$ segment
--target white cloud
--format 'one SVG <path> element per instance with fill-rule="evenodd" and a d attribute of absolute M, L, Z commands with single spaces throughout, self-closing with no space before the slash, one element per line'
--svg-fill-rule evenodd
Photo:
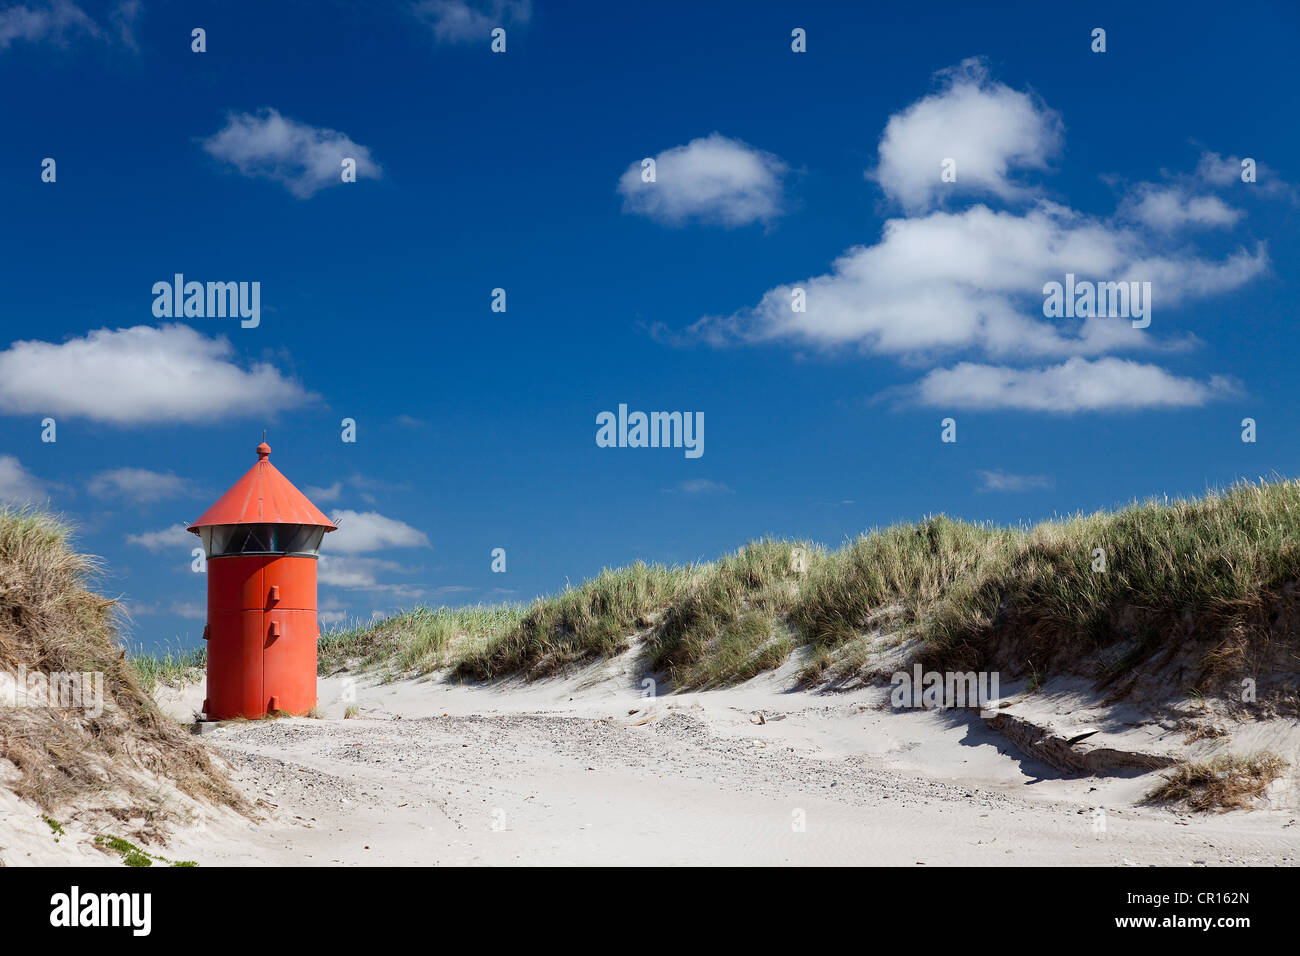
<path fill-rule="evenodd" d="M 370 589 L 377 586 L 380 574 L 391 573 L 399 573 L 404 570 L 403 566 L 395 562 L 372 558 L 338 557 L 322 553 L 318 562 L 319 580 L 321 584 L 350 589 Z"/>
<path fill-rule="evenodd" d="M 680 226 L 692 220 L 732 227 L 774 220 L 781 212 L 785 164 L 775 156 L 715 133 L 661 152 L 655 158 L 656 182 L 642 182 L 642 161 L 633 162 L 619 180 L 618 191 L 624 198 L 623 211 L 642 215 L 668 226 Z"/>
<path fill-rule="evenodd" d="M 207 616 L 207 608 L 205 604 L 192 601 L 173 601 L 169 606 L 170 613 L 189 619 L 198 620 L 205 620 Z"/>
<path fill-rule="evenodd" d="M 166 325 L 96 330 L 60 344 L 32 340 L 16 341 L 0 355 L 0 412 L 8 414 L 46 414 L 78 417 L 125 426 L 157 422 L 196 422 L 254 413 L 261 416 L 308 403 L 316 397 L 266 363 L 255 363 L 244 369 L 231 360 L 234 350 L 229 341 L 221 337 L 208 338 L 186 325 Z"/>
<path fill-rule="evenodd" d="M 1244 157 L 1234 155 L 1226 156 L 1207 150 L 1201 154 L 1197 168 L 1190 181 L 1206 187 L 1225 189 L 1242 190 L 1238 195 L 1258 194 L 1286 198 L 1293 202 L 1299 198 L 1295 186 L 1279 178 L 1276 172 L 1270 165 L 1255 161 L 1255 183 L 1243 183 L 1242 178 Z"/>
<path fill-rule="evenodd" d="M 1169 232 L 1189 226 L 1228 227 L 1235 225 L 1242 215 L 1241 211 L 1229 206 L 1215 195 L 1191 195 L 1178 185 L 1162 186 L 1144 182 L 1137 186 L 1126 200 L 1124 212 L 1130 217 L 1160 231 Z"/>
<path fill-rule="evenodd" d="M 124 498 L 138 502 L 149 502 L 161 499 L 176 497 L 187 492 L 187 482 L 170 472 L 162 473 L 143 468 L 126 467 L 103 472 L 93 477 L 87 486 L 90 493 L 98 497 L 111 498 Z"/>
<path fill-rule="evenodd" d="M 463 585 L 445 585 L 433 589 L 431 594 L 438 597 L 443 597 L 455 595 L 476 590 L 473 586 Z"/>
<path fill-rule="evenodd" d="M 1203 150 L 1194 171 L 1190 173 L 1162 171 L 1163 183 L 1139 182 L 1129 187 L 1120 208 L 1120 215 L 1165 234 L 1191 227 L 1230 228 L 1239 222 L 1245 212 L 1230 205 L 1223 197 L 1230 194 L 1235 202 L 1259 196 L 1296 200 L 1295 188 L 1279 178 L 1271 167 L 1255 163 L 1256 182 L 1242 183 L 1242 158 Z"/>
<path fill-rule="evenodd" d="M 910 212 L 922 211 L 954 193 L 985 193 L 1010 201 L 1036 192 L 1011 178 L 1013 169 L 1044 169 L 1061 144 L 1061 122 L 1057 114 L 1028 94 L 990 80 L 986 67 L 979 59 L 971 59 L 935 75 L 942 87 L 889 119 L 879 145 L 879 166 L 868 175 L 877 181 L 886 194 Z M 941 182 L 941 164 L 947 159 L 955 160 L 956 182 Z"/>
<path fill-rule="evenodd" d="M 1206 150 L 1199 159 L 1195 175 L 1196 179 L 1208 186 L 1222 188 L 1240 183 L 1242 170 L 1240 157 L 1233 156 L 1225 157 L 1220 154 Z"/>
<path fill-rule="evenodd" d="M 243 175 L 250 178 L 263 178 L 282 183 L 296 197 L 307 198 L 323 188 L 341 183 L 342 162 L 345 157 L 355 159 L 357 178 L 379 179 L 383 171 L 372 159 L 369 148 L 356 143 L 345 134 L 331 129 L 314 127 L 282 116 L 277 110 L 267 108 L 255 113 L 230 113 L 224 128 L 203 142 L 204 149 L 215 158 L 232 165 Z"/>
<path fill-rule="evenodd" d="M 1015 474 L 997 470 L 983 470 L 976 473 L 981 477 L 980 492 L 1016 492 L 1048 489 L 1054 486 L 1050 476 L 1027 474 Z"/>
<path fill-rule="evenodd" d="M 360 512 L 344 509 L 333 511 L 331 517 L 339 530 L 330 534 L 328 544 L 330 551 L 348 554 L 374 551 L 392 547 L 429 547 L 430 543 L 426 535 L 402 521 L 390 518 L 374 512 Z"/>
<path fill-rule="evenodd" d="M 360 474 L 354 474 L 349 477 L 335 482 L 328 486 L 306 488 L 305 492 L 312 500 L 326 503 L 339 501 L 346 489 L 364 501 L 372 504 L 378 500 L 373 492 L 384 493 L 405 490 L 410 486 L 400 483 L 392 483 L 369 478 Z"/>
<path fill-rule="evenodd" d="M 143 8 L 142 0 L 120 0 L 112 12 L 110 19 L 122 43 L 131 49 L 138 51 L 138 46 L 135 34 L 136 22 Z"/>
<path fill-rule="evenodd" d="M 322 554 L 318 562 L 318 579 L 320 584 L 350 590 L 382 592 L 392 595 L 396 600 L 416 600 L 424 595 L 424 589 L 399 583 L 390 583 L 380 579 L 391 574 L 411 573 L 411 568 L 397 562 L 361 557 L 344 557 Z"/>
<path fill-rule="evenodd" d="M 59 44 L 66 43 L 69 37 L 76 35 L 100 36 L 100 32 L 93 20 L 78 6 L 66 0 L 54 0 L 52 2 L 30 6 L 16 5 L 0 10 L 0 49 L 5 49 L 15 41 L 35 43 L 47 40 Z"/>
<path fill-rule="evenodd" d="M 1100 354 L 1111 350 L 1160 348 L 1161 342 L 1122 319 L 1096 318 L 1077 323 L 1043 317 L 1043 285 L 1072 273 L 1082 279 L 1152 281 L 1154 323 L 1159 323 L 1161 309 L 1190 295 L 1207 295 L 1235 288 L 1262 272 L 1269 260 L 1262 248 L 1215 263 L 1189 256 L 1154 255 L 1139 232 L 1115 227 L 1054 204 L 1040 203 L 1024 214 L 994 211 L 980 204 L 958 213 L 934 212 L 924 217 L 887 220 L 879 243 L 850 249 L 832 264 L 832 272 L 769 290 L 756 307 L 725 317 L 707 317 L 694 325 L 692 332 L 710 342 L 790 340 L 825 347 L 852 345 L 880 354 L 917 357 L 945 350 L 974 349 L 996 356 L 1024 355 L 1057 357 Z M 792 311 L 794 288 L 806 291 L 805 312 Z"/>
<path fill-rule="evenodd" d="M 0 455 L 0 505 L 33 505 L 43 503 L 48 497 L 48 491 L 44 483 L 24 468 L 17 457 L 10 455 Z"/>
<path fill-rule="evenodd" d="M 345 623 L 349 617 L 350 605 L 332 597 L 319 600 L 317 606 L 319 623 L 323 625 L 336 625 Z"/>
<path fill-rule="evenodd" d="M 1134 261 L 1125 274 L 1126 278 L 1142 278 L 1152 282 L 1157 308 L 1231 291 L 1261 276 L 1269 268 L 1270 261 L 1264 243 L 1258 243 L 1254 251 L 1242 249 L 1220 261 L 1205 260 L 1187 255 L 1179 256 L 1152 254 Z"/>
<path fill-rule="evenodd" d="M 126 608 L 131 617 L 171 614 L 189 619 L 204 620 L 208 617 L 206 604 L 193 601 L 186 601 L 176 600 L 169 603 L 150 604 L 146 603 L 128 602 Z"/>
<path fill-rule="evenodd" d="M 418 18 L 431 28 L 438 42 L 455 43 L 479 41 L 488 42 L 492 29 L 497 27 L 526 25 L 531 17 L 531 0 L 422 0 L 412 5 L 412 10 Z"/>
<path fill-rule="evenodd" d="M 1236 387 L 1227 379 L 1218 375 L 1205 382 L 1173 375 L 1160 367 L 1111 357 L 1091 361 L 1075 357 L 1057 366 L 1029 369 L 962 363 L 951 368 L 931 370 L 914 388 L 916 399 L 922 405 L 940 408 L 1008 409 L 1058 413 L 1085 411 L 1114 411 L 1195 406 L 1236 393 Z"/>
<path fill-rule="evenodd" d="M 692 479 L 683 481 L 672 487 L 665 490 L 672 494 L 690 495 L 723 494 L 730 494 L 735 492 L 726 484 L 707 479 Z"/>
<path fill-rule="evenodd" d="M 120 0 L 109 10 L 103 27 L 78 5 L 67 0 L 49 0 L 45 3 L 19 4 L 0 9 L 0 50 L 6 49 L 15 42 L 38 43 L 47 42 L 60 46 L 68 46 L 73 39 L 88 37 L 112 44 L 118 41 L 133 51 L 138 50 L 134 30 L 143 5 L 141 0 Z"/>
<path fill-rule="evenodd" d="M 141 546 L 154 553 L 175 549 L 189 550 L 200 545 L 200 538 L 186 530 L 186 526 L 179 523 L 157 531 L 126 535 L 126 543 Z"/>
<path fill-rule="evenodd" d="M 770 288 L 752 308 L 700 318 L 680 336 L 653 326 L 656 337 L 703 341 L 712 345 L 780 343 L 829 350 L 848 348 L 894 358 L 910 366 L 950 361 L 963 352 L 1000 364 L 1072 360 L 1056 366 L 1025 370 L 972 362 L 932 372 L 912 393 L 916 398 L 979 407 L 1013 407 L 1055 411 L 1198 404 L 1229 391 L 1221 376 L 1206 382 L 1174 376 L 1153 365 L 1100 360 L 1119 351 L 1173 352 L 1197 347 L 1195 335 L 1177 333 L 1171 310 L 1188 301 L 1234 291 L 1264 274 L 1271 264 L 1263 242 L 1216 259 L 1205 258 L 1177 240 L 1188 227 L 1233 226 L 1242 215 L 1212 191 L 1240 172 L 1236 160 L 1207 153 L 1195 175 L 1170 176 L 1164 184 L 1141 183 L 1131 187 L 1113 216 L 1089 215 L 1040 197 L 1030 183 L 1011 178 L 1015 171 L 1042 170 L 1061 144 L 1060 117 L 1033 97 L 990 80 L 981 62 L 970 60 L 939 75 L 942 88 L 891 117 L 880 142 L 880 163 L 873 175 L 906 214 L 886 221 L 877 242 L 847 249 L 824 273 Z M 1080 283 L 1150 283 L 1142 314 L 1071 319 L 1044 315 L 1044 286 L 1065 281 L 1068 274 Z M 948 196 L 973 192 L 1018 202 L 1015 210 L 998 210 L 981 201 L 956 210 L 929 208 Z M 1123 368 L 1137 375 L 1131 401 L 1114 396 L 1110 374 Z M 940 192 L 939 163 L 949 156 L 957 160 L 959 191 Z M 1135 328 L 1131 319 L 1148 319 L 1150 328 Z"/>
<path fill-rule="evenodd" d="M 303 489 L 308 498 L 317 504 L 337 501 L 341 497 L 342 487 L 342 482 L 336 481 L 332 485 L 325 487 L 308 486 Z"/>

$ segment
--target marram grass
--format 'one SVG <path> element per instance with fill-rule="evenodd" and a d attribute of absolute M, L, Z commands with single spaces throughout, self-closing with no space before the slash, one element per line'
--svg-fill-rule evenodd
<path fill-rule="evenodd" d="M 621 654 L 639 637 L 644 666 L 681 687 L 708 687 L 740 681 L 784 664 L 800 647 L 807 652 L 801 675 L 809 682 L 870 670 L 873 641 L 906 642 L 914 659 L 936 667 L 1012 666 L 1042 674 L 1070 667 L 1102 647 L 1128 648 L 1114 666 L 1118 673 L 1170 649 L 1174 641 L 1198 647 L 1204 659 L 1200 682 L 1241 670 L 1259 640 L 1279 640 L 1269 629 L 1277 603 L 1300 579 L 1300 485 L 1291 480 L 1240 484 L 1195 500 L 1155 501 L 1016 528 L 968 523 L 940 515 L 864 533 L 832 551 L 808 542 L 764 539 L 710 563 L 673 567 L 635 562 L 521 607 L 417 608 L 381 620 L 330 631 L 320 641 L 322 673 L 348 664 L 413 674 L 448 668 L 461 679 L 533 678 Z M 1285 632 L 1280 640 L 1296 645 L 1296 633 Z"/>
<path fill-rule="evenodd" d="M 231 786 L 226 772 L 190 734 L 161 713 L 147 690 L 162 671 L 180 666 L 176 658 L 154 659 L 152 671 L 126 660 L 119 634 L 119 605 L 92 590 L 99 562 L 73 549 L 69 527 L 56 517 L 35 510 L 0 508 L 0 672 L 101 674 L 105 707 L 96 715 L 83 710 L 0 706 L 0 761 L 12 765 L 17 774 L 5 786 L 49 813 L 61 806 L 104 804 L 106 791 L 115 810 L 155 822 L 177 815 L 176 807 L 158 802 L 158 779 L 166 779 L 191 797 L 247 810 L 247 802 Z"/>

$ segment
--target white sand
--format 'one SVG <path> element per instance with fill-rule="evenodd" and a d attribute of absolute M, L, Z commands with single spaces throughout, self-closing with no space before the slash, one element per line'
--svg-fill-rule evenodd
<path fill-rule="evenodd" d="M 205 863 L 386 864 L 970 864 L 1294 864 L 1300 857 L 1300 828 L 1295 807 L 1194 817 L 1131 805 L 1158 779 L 1152 775 L 1068 779 L 1023 755 L 971 713 L 895 712 L 880 689 L 823 695 L 791 690 L 794 664 L 729 690 L 649 698 L 625 672 L 626 658 L 567 679 L 486 687 L 449 684 L 437 678 L 377 684 L 371 679 L 328 678 L 320 684 L 325 719 L 222 726 L 206 738 L 232 758 L 245 788 L 273 805 L 271 821 L 231 834 L 185 834 L 173 846 L 179 855 Z M 197 687 L 169 706 L 186 717 L 202 695 Z M 363 717 L 341 719 L 352 693 Z"/>
<path fill-rule="evenodd" d="M 829 695 L 790 690 L 794 664 L 732 689 L 645 699 L 622 659 L 566 679 L 489 686 L 449 684 L 438 678 L 380 684 L 369 678 L 334 677 L 319 682 L 324 717 L 222 725 L 204 737 L 234 764 L 238 786 L 263 805 L 264 820 L 254 823 L 215 813 L 175 836 L 161 853 L 207 865 L 498 864 L 923 864 L 1046 865 L 1295 864 L 1300 856 L 1295 787 L 1277 787 L 1275 808 L 1205 816 L 1132 806 L 1157 776 L 1069 778 L 1024 756 L 970 712 L 894 711 L 881 689 Z M 30 847 L 50 838 L 36 829 L 5 862 L 71 862 L 67 845 L 46 855 Z M 202 685 L 159 694 L 165 710 L 186 719 L 202 701 Z M 363 716 L 342 719 L 351 694 Z"/>

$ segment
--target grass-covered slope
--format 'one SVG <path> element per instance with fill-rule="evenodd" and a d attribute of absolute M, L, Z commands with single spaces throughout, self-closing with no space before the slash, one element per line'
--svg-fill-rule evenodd
<path fill-rule="evenodd" d="M 104 710 L 98 716 L 81 707 L 45 706 L 0 706 L 0 784 L 47 811 L 103 812 L 122 821 L 135 820 L 144 831 L 171 814 L 170 792 L 230 806 L 243 805 L 205 749 L 181 727 L 163 716 L 140 685 L 136 668 L 126 661 L 115 627 L 115 602 L 95 594 L 88 586 L 95 569 L 94 560 L 71 549 L 66 526 L 39 512 L 0 509 L 0 669 L 12 678 L 22 674 L 103 674 Z"/>
<path fill-rule="evenodd" d="M 1000 669 L 1013 677 L 1068 672 L 1090 676 L 1121 689 L 1144 675 L 1168 681 L 1173 666 L 1184 691 L 1213 692 L 1252 677 L 1266 693 L 1270 674 L 1295 673 L 1300 631 L 1300 484 L 1289 481 L 1241 485 L 1191 501 L 1152 502 L 1015 529 L 977 525 L 937 516 L 864 534 L 832 551 L 807 542 L 760 540 L 714 562 L 680 568 L 634 563 L 522 608 L 415 609 L 374 625 L 338 631 L 321 641 L 323 671 L 356 657 L 410 672 L 450 667 L 463 678 L 540 677 L 570 665 L 609 657 L 625 651 L 634 635 L 643 639 L 647 668 L 665 672 L 677 687 L 704 687 L 742 680 L 783 663 L 798 646 L 809 651 L 802 675 L 809 684 L 870 676 L 883 647 L 902 649 L 908 659 L 935 669 Z"/>

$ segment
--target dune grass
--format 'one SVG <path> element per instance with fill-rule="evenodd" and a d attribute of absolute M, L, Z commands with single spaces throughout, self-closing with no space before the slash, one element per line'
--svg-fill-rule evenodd
<path fill-rule="evenodd" d="M 997 663 L 989 650 L 998 631 L 1011 634 L 1016 654 L 1045 669 L 1122 640 L 1131 645 L 1106 676 L 1120 676 L 1150 657 L 1188 645 L 1205 645 L 1200 684 L 1240 668 L 1269 634 L 1269 612 L 1300 577 L 1300 484 L 1291 481 L 1240 485 L 1191 501 L 1147 502 L 1112 513 L 1103 512 L 1045 523 L 1012 537 L 997 557 L 960 576 L 928 609 L 919 627 L 934 663 L 956 666 Z M 1279 636 L 1295 645 L 1295 630 Z M 1104 570 L 1094 569 L 1104 559 Z"/>
<path fill-rule="evenodd" d="M 142 685 L 139 669 L 127 660 L 118 635 L 117 604 L 89 589 L 99 567 L 96 561 L 71 547 L 69 528 L 53 516 L 37 511 L 0 508 L 0 669 L 13 676 L 24 667 L 29 674 L 102 674 L 104 712 L 92 717 L 87 708 L 38 706 L 0 707 L 0 756 L 18 770 L 10 789 L 47 811 L 92 796 L 101 803 L 107 798 L 146 821 L 166 819 L 171 811 L 160 799 L 156 780 L 166 779 L 187 795 L 242 809 L 246 806 L 207 751 L 177 724 L 162 715 Z"/>
<path fill-rule="evenodd" d="M 158 684 L 175 687 L 202 677 L 206 669 L 206 647 L 176 648 L 167 647 L 163 650 L 154 652 L 130 651 L 127 657 L 135 669 L 138 681 L 145 692 L 152 694 Z"/>
<path fill-rule="evenodd" d="M 807 652 L 801 675 L 808 682 L 868 676 L 882 644 L 905 648 L 911 659 L 937 669 L 1004 668 L 1042 678 L 1073 667 L 1108 682 L 1166 655 L 1193 650 L 1201 663 L 1193 686 L 1203 690 L 1222 677 L 1252 673 L 1266 644 L 1295 656 L 1298 629 L 1282 612 L 1300 575 L 1300 485 L 1293 481 L 1244 483 L 1194 500 L 1147 501 L 1120 510 L 1065 517 L 1028 527 L 998 527 L 937 516 L 863 533 L 833 551 L 807 541 L 757 540 L 713 562 L 674 567 L 637 562 L 523 606 L 452 608 L 418 607 L 383 620 L 329 631 L 320 643 L 321 671 L 326 674 L 349 662 L 417 674 L 448 667 L 459 679 L 538 678 L 576 664 L 618 656 L 639 636 L 648 669 L 665 674 L 674 686 L 700 688 L 737 682 L 784 664 L 797 649 Z"/>
<path fill-rule="evenodd" d="M 1270 784 L 1281 776 L 1288 766 L 1287 761 L 1269 751 L 1243 755 L 1220 755 L 1205 761 L 1184 763 L 1166 773 L 1162 782 L 1145 797 L 1143 802 L 1149 804 L 1173 803 L 1197 812 L 1251 808 L 1266 793 Z"/>
<path fill-rule="evenodd" d="M 603 570 L 597 577 L 553 597 L 540 599 L 523 609 L 517 622 L 460 652 L 455 667 L 458 675 L 475 679 L 489 679 L 517 672 L 533 678 L 550 674 L 567 665 L 592 658 L 611 657 L 627 648 L 630 634 L 649 625 L 650 615 L 671 604 L 693 572 L 691 568 L 672 568 L 639 562 L 619 570 Z"/>
<path fill-rule="evenodd" d="M 712 563 L 701 566 L 685 578 L 649 636 L 647 646 L 649 664 L 653 669 L 665 671 L 672 683 L 683 686 L 705 687 L 743 680 L 784 663 L 797 642 L 786 621 L 799 603 L 800 564 L 808 568 L 824 560 L 825 550 L 809 543 L 766 539 L 748 545 Z"/>
<path fill-rule="evenodd" d="M 453 664 L 453 647 L 459 655 L 466 656 L 499 640 L 518 626 L 523 615 L 522 609 L 509 605 L 452 608 L 420 606 L 372 623 L 350 625 L 325 632 L 318 645 L 318 667 L 321 674 L 329 674 L 345 666 L 376 667 L 382 665 L 398 673 L 426 673 Z"/>

